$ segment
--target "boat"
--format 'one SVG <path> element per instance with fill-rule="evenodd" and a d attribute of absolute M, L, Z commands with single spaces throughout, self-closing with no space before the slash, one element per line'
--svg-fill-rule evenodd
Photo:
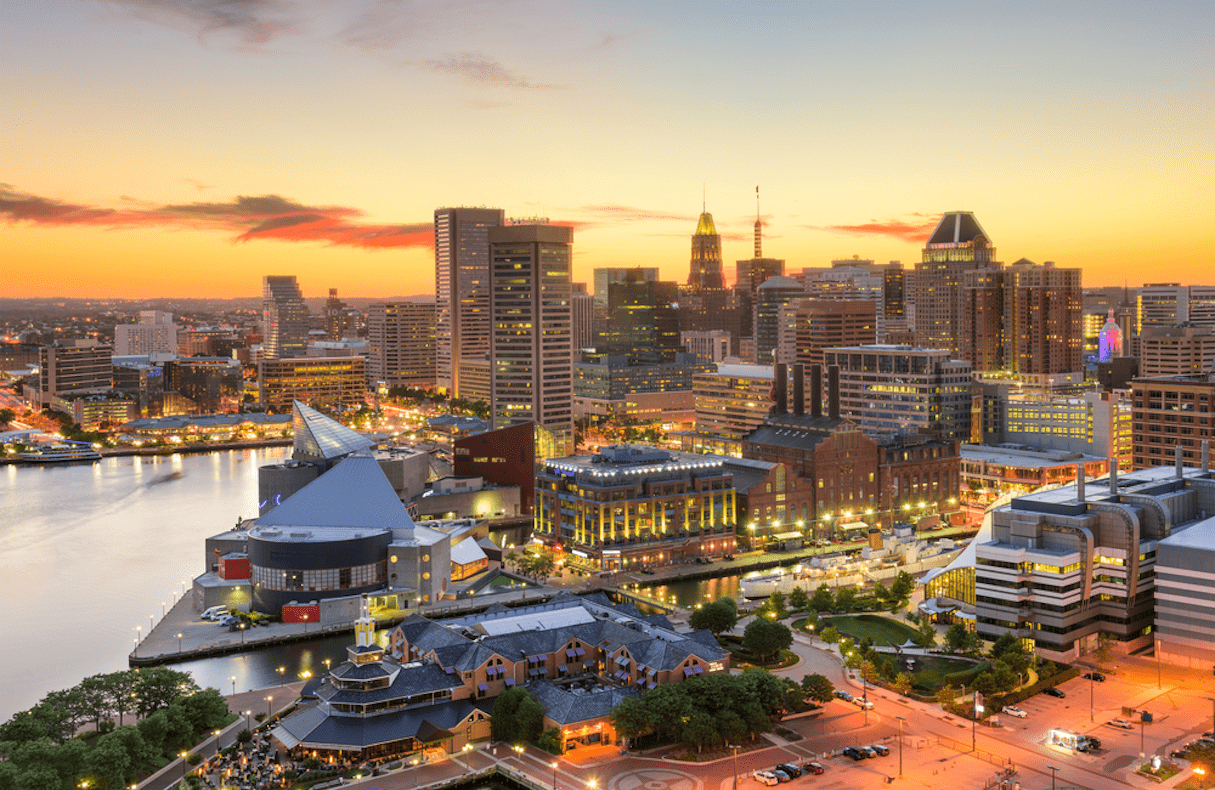
<path fill-rule="evenodd" d="M 102 456 L 91 444 L 84 442 L 70 442 L 66 443 L 59 443 L 33 450 L 19 453 L 18 457 L 29 463 L 50 463 L 91 462 L 100 460 Z"/>

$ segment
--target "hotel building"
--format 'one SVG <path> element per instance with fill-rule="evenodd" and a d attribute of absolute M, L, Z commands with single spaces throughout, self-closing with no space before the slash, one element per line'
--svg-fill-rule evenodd
<path fill-rule="evenodd" d="M 488 359 L 491 336 L 489 230 L 504 225 L 504 212 L 498 208 L 439 208 L 434 213 L 436 321 L 436 374 L 438 387 L 452 397 L 470 398 L 461 388 L 462 362 L 466 359 Z"/>
<path fill-rule="evenodd" d="M 294 399 L 314 407 L 325 406 L 337 409 L 354 408 L 364 403 L 366 394 L 365 358 L 359 356 L 340 357 L 299 357 L 287 359 L 263 359 L 259 364 L 259 401 L 262 406 L 281 410 L 290 408 Z"/>
<path fill-rule="evenodd" d="M 388 387 L 432 387 L 436 381 L 436 304 L 429 302 L 403 302 L 397 303 L 372 304 L 368 309 L 368 335 L 370 350 L 367 362 L 367 375 L 370 383 L 384 382 Z"/>

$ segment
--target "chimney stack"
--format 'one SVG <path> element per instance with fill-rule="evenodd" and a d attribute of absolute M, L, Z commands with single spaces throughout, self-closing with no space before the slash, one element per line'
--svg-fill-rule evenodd
<path fill-rule="evenodd" d="M 1204 474 L 1209 472 L 1209 440 L 1205 439 L 1201 441 L 1201 469 Z"/>
<path fill-rule="evenodd" d="M 813 418 L 819 418 L 822 414 L 822 367 L 818 364 L 813 364 L 810 369 L 810 416 Z"/>
<path fill-rule="evenodd" d="M 1184 477 L 1183 454 L 1182 447 L 1179 445 L 1175 447 L 1175 460 L 1176 478 L 1179 480 Z"/>
<path fill-rule="evenodd" d="M 1108 461 L 1109 469 L 1109 492 L 1111 496 L 1116 496 L 1118 492 L 1117 489 L 1117 478 L 1118 466 L 1116 457 L 1110 457 Z"/>
<path fill-rule="evenodd" d="M 778 363 L 774 365 L 774 373 L 772 391 L 775 403 L 769 413 L 779 416 L 787 414 L 788 410 L 787 395 L 787 367 L 785 363 Z"/>
<path fill-rule="evenodd" d="M 832 419 L 838 419 L 840 415 L 839 365 L 832 365 L 828 367 L 828 395 L 829 417 Z"/>
<path fill-rule="evenodd" d="M 1085 503 L 1085 466 L 1083 462 L 1077 463 L 1076 482 L 1076 497 L 1078 502 Z"/>
<path fill-rule="evenodd" d="M 793 414 L 799 416 L 804 415 L 805 411 L 804 382 L 804 364 L 798 363 L 793 365 L 793 381 L 792 410 Z"/>

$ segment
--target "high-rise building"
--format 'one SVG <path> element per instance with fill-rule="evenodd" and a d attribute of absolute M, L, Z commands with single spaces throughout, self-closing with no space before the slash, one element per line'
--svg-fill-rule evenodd
<path fill-rule="evenodd" d="M 754 332 L 755 324 L 755 307 L 759 287 L 770 279 L 785 274 L 785 263 L 783 259 L 766 258 L 762 257 L 762 223 L 757 211 L 757 217 L 754 228 L 754 255 L 752 259 L 736 261 L 736 279 L 733 287 L 738 304 L 740 322 L 744 332 Z"/>
<path fill-rule="evenodd" d="M 330 288 L 324 311 L 326 339 L 334 342 L 357 336 L 360 314 L 357 309 L 351 307 L 337 297 L 337 288 Z"/>
<path fill-rule="evenodd" d="M 595 342 L 594 325 L 594 297 L 587 292 L 586 283 L 572 283 L 571 313 L 574 353 L 576 357 L 580 350 L 591 346 Z"/>
<path fill-rule="evenodd" d="M 67 394 L 78 394 L 108 390 L 113 386 L 112 346 L 92 339 L 80 339 L 60 342 L 39 348 L 39 373 L 37 388 L 26 387 L 25 397 L 30 400 L 36 409 L 50 406 L 54 400 Z"/>
<path fill-rule="evenodd" d="M 944 215 L 923 249 L 923 259 L 915 269 L 915 334 L 918 345 L 924 348 L 947 349 L 952 357 L 959 354 L 961 288 L 964 272 L 987 268 L 1000 268 L 989 238 L 971 212 L 952 212 Z"/>
<path fill-rule="evenodd" d="M 490 312 L 492 319 L 490 351 L 491 375 L 491 415 L 495 429 L 529 420 L 553 433 L 559 449 L 564 445 L 563 455 L 573 450 L 573 400 L 571 294 L 572 228 L 543 224 L 516 224 L 488 230 L 490 258 Z"/>
<path fill-rule="evenodd" d="M 263 358 L 268 359 L 302 357 L 306 355 L 309 327 L 309 310 L 303 298 L 295 276 L 280 276 L 268 275 L 263 278 Z"/>
<path fill-rule="evenodd" d="M 695 290 L 724 288 L 721 237 L 716 231 L 712 215 L 705 210 L 700 216 L 696 230 L 692 238 L 690 269 L 687 283 L 690 289 Z"/>
<path fill-rule="evenodd" d="M 971 368 L 968 362 L 951 358 L 946 350 L 887 345 L 868 345 L 826 349 L 824 357 L 827 366 L 838 366 L 840 413 L 871 434 L 894 433 L 908 429 L 928 429 L 947 439 L 965 440 L 970 436 L 971 406 Z"/>
<path fill-rule="evenodd" d="M 782 308 L 805 295 L 805 291 L 800 283 L 794 279 L 778 275 L 770 278 L 761 285 L 756 292 L 754 333 L 756 352 L 756 363 L 761 364 L 790 361 L 783 358 L 777 359 L 782 334 L 781 327 Z"/>
<path fill-rule="evenodd" d="M 368 326 L 370 349 L 367 364 L 367 374 L 370 384 L 383 382 L 390 387 L 429 387 L 435 385 L 436 305 L 432 302 L 399 302 L 370 305 L 368 309 Z"/>
<path fill-rule="evenodd" d="M 1215 365 L 1215 328 L 1188 324 L 1182 326 L 1164 327 L 1146 327 L 1138 340 L 1139 375 L 1146 377 L 1161 376 L 1198 376 L 1211 374 Z"/>
<path fill-rule="evenodd" d="M 465 359 L 489 358 L 491 323 L 490 317 L 489 230 L 504 225 L 504 213 L 499 208 L 437 208 L 434 221 L 436 278 L 436 374 L 438 387 L 453 397 L 464 397 L 460 391 L 461 362 Z"/>
<path fill-rule="evenodd" d="M 656 364 L 673 361 L 683 350 L 680 340 L 678 308 L 680 290 L 675 282 L 650 280 L 640 268 L 629 271 L 625 279 L 611 282 L 608 286 L 607 320 L 603 332 L 596 341 L 596 350 L 601 353 L 627 357 L 630 365 Z"/>
<path fill-rule="evenodd" d="M 723 362 L 730 354 L 730 338 L 729 333 L 723 330 L 699 331 L 681 332 L 681 340 L 686 350 L 695 355 L 698 364 L 713 364 Z"/>
<path fill-rule="evenodd" d="M 262 406 L 283 411 L 291 408 L 294 400 L 298 400 L 315 408 L 324 407 L 339 411 L 365 404 L 367 391 L 365 371 L 365 359 L 361 356 L 339 357 L 304 357 L 285 359 L 263 359 L 259 364 L 258 378 L 259 386 L 259 401 Z"/>
<path fill-rule="evenodd" d="M 1054 374 L 1083 371 L 1082 350 L 1082 301 L 1081 268 L 1059 268 L 1049 261 L 1040 266 L 1022 258 L 1004 269 L 1004 307 L 1003 328 L 1005 365 L 1016 374 Z"/>
<path fill-rule="evenodd" d="M 1215 286 L 1182 286 L 1176 283 L 1145 284 L 1139 291 L 1136 301 L 1136 336 L 1151 327 L 1174 326 L 1189 322 L 1199 326 L 1215 326 Z"/>
<path fill-rule="evenodd" d="M 608 303 L 609 287 L 611 283 L 627 281 L 631 276 L 635 278 L 639 275 L 643 281 L 657 281 L 659 277 L 659 269 L 655 267 L 603 267 L 593 269 L 593 288 L 594 306 L 597 311 L 602 311 L 606 314 Z"/>
<path fill-rule="evenodd" d="M 873 344 L 877 342 L 876 323 L 876 304 L 871 301 L 804 299 L 795 303 L 795 362 L 810 365 L 824 363 L 824 349 L 841 346 Z"/>
<path fill-rule="evenodd" d="M 121 324 L 115 326 L 114 355 L 121 356 L 162 354 L 174 356 L 177 352 L 178 326 L 174 323 L 172 313 L 154 310 L 140 311 L 138 324 Z"/>

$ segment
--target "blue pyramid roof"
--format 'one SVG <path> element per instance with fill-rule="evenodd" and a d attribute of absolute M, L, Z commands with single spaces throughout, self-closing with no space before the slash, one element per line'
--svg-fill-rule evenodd
<path fill-rule="evenodd" d="M 294 447 L 299 453 L 316 458 L 333 459 L 372 447 L 374 443 L 368 438 L 311 408 L 298 401 L 293 402 Z"/>
<path fill-rule="evenodd" d="M 414 527 L 414 523 L 377 461 L 364 451 L 346 458 L 257 520 L 257 526 L 293 526 L 398 529 Z"/>

